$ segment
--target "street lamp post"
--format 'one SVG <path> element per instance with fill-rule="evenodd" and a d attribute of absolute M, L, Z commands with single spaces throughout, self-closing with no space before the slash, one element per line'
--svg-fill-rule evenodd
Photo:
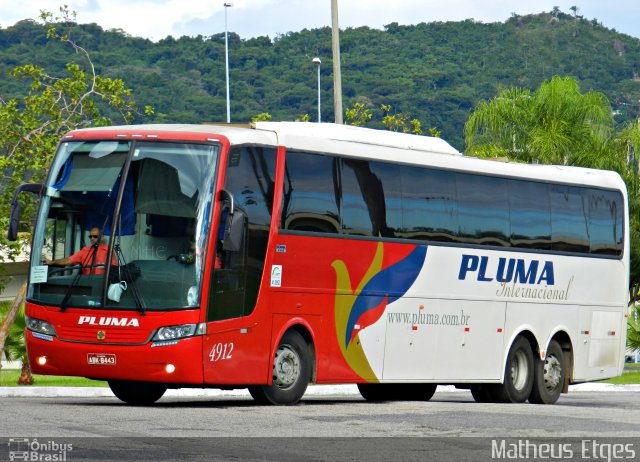
<path fill-rule="evenodd" d="M 226 78 L 226 101 L 227 119 L 227 123 L 231 123 L 230 110 L 230 94 L 229 71 L 229 63 L 228 40 L 227 13 L 227 9 L 232 6 L 232 3 L 224 3 L 225 21 L 225 42 Z"/>
<path fill-rule="evenodd" d="M 317 111 L 318 109 L 318 115 L 317 120 L 319 124 L 321 121 L 321 96 L 320 73 L 320 69 L 321 61 L 319 57 L 314 57 L 316 58 L 313 58 L 312 62 L 317 65 L 317 94 L 318 106 Z"/>
<path fill-rule="evenodd" d="M 343 124 L 342 98 L 341 77 L 341 67 L 339 37 L 338 12 L 338 7 L 337 0 L 331 0 L 332 33 L 332 44 L 334 87 L 334 106 L 335 124 Z"/>

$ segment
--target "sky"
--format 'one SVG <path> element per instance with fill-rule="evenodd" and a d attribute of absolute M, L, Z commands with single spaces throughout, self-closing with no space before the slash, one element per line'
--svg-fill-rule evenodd
<path fill-rule="evenodd" d="M 364 26 L 381 30 L 384 25 L 396 22 L 402 25 L 471 19 L 484 23 L 503 22 L 513 14 L 524 15 L 550 11 L 557 5 L 563 13 L 572 14 L 571 7 L 578 6 L 578 14 L 589 20 L 596 19 L 605 26 L 640 39 L 640 1 L 635 0 L 486 0 L 338 0 L 339 29 Z M 96 23 L 105 29 L 121 29 L 131 36 L 147 38 L 155 41 L 171 36 L 208 36 L 225 31 L 225 0 L 60 0 L 0 0 L 0 27 L 5 28 L 23 19 L 38 19 L 41 9 L 58 14 L 58 8 L 64 4 L 77 13 L 77 23 Z M 331 26 L 331 0 L 227 0 L 227 29 L 245 39 L 261 36 L 273 38 L 286 33 Z"/>

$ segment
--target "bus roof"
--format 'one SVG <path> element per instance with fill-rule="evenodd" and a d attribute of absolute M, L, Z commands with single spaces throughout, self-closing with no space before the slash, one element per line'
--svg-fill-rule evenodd
<path fill-rule="evenodd" d="M 199 138 L 203 140 L 224 137 L 233 145 L 254 144 L 266 146 L 284 146 L 288 149 L 340 155 L 346 157 L 367 159 L 417 165 L 427 165 L 440 168 L 511 177 L 517 177 L 550 182 L 572 183 L 624 190 L 625 184 L 616 172 L 576 167 L 549 165 L 536 165 L 494 161 L 464 156 L 443 139 L 330 123 L 284 122 L 256 122 L 251 124 L 158 124 L 99 127 L 76 130 L 68 133 L 63 139 L 69 140 L 105 138 L 134 139 L 185 139 L 194 140 Z"/>

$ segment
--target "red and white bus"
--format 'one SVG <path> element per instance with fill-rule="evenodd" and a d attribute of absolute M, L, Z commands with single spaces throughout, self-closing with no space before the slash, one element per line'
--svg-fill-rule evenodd
<path fill-rule="evenodd" d="M 117 398 L 132 404 L 156 402 L 169 387 L 247 388 L 258 402 L 289 405 L 300 400 L 309 384 L 355 383 L 366 400 L 429 400 L 440 383 L 469 388 L 477 401 L 554 403 L 570 384 L 620 375 L 624 364 L 629 256 L 628 208 L 625 185 L 616 173 L 571 167 L 512 164 L 465 157 L 441 139 L 330 124 L 264 122 L 243 127 L 219 125 L 147 125 L 92 128 L 70 132 L 61 140 L 45 185 L 20 188 L 41 193 L 41 202 L 35 227 L 26 308 L 28 354 L 34 373 L 106 379 Z M 45 260 L 63 261 L 88 244 L 87 231 L 97 228 L 102 232 L 112 266 L 88 261 L 66 266 L 46 266 Z M 13 212 L 10 234 L 15 234 L 18 209 Z"/>

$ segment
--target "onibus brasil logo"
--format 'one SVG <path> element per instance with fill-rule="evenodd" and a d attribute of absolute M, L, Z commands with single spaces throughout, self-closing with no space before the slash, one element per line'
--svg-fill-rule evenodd
<path fill-rule="evenodd" d="M 74 449 L 72 443 L 60 443 L 52 440 L 40 441 L 36 438 L 9 438 L 8 445 L 10 461 L 37 461 L 48 462 L 67 461 L 67 455 Z"/>

